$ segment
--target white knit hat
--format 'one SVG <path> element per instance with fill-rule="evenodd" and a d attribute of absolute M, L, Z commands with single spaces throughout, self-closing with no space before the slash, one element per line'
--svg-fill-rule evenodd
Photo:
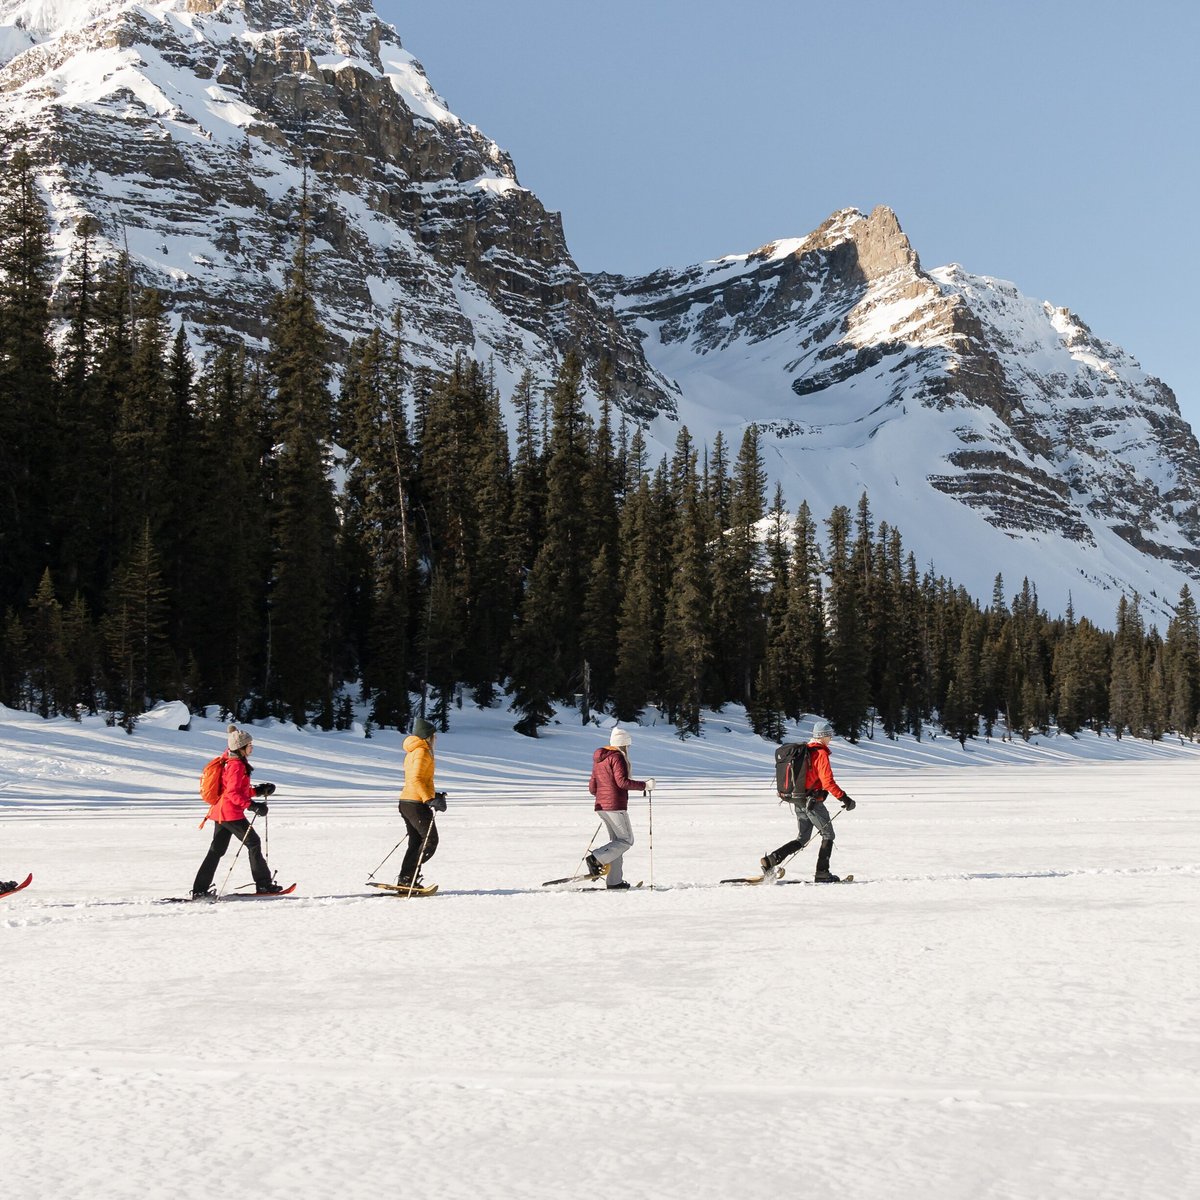
<path fill-rule="evenodd" d="M 631 743 L 631 736 L 626 730 L 618 726 L 614 726 L 609 737 L 609 745 L 618 748 L 628 747 Z"/>
<path fill-rule="evenodd" d="M 230 724 L 228 728 L 227 744 L 230 751 L 236 752 L 251 744 L 252 740 L 252 736 L 248 733 L 239 729 L 234 725 Z"/>

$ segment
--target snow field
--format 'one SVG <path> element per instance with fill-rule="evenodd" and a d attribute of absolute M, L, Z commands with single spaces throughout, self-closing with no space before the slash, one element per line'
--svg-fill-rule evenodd
<path fill-rule="evenodd" d="M 1200 1192 L 1200 1023 L 1195 1014 L 1200 829 L 1195 820 L 1193 759 L 1182 751 L 1141 762 L 869 769 L 869 752 L 835 746 L 835 772 L 861 804 L 838 818 L 834 867 L 871 882 L 840 887 L 718 887 L 789 837 L 795 824 L 743 762 L 735 728 L 722 752 L 635 730 L 634 773 L 659 777 L 653 808 L 655 892 L 650 893 L 646 803 L 637 797 L 627 877 L 647 887 L 621 896 L 547 892 L 537 883 L 572 869 L 596 824 L 578 779 L 578 746 L 597 732 L 564 729 L 541 746 L 477 736 L 478 758 L 467 762 L 453 733 L 440 750 L 452 799 L 428 876 L 443 886 L 437 898 L 405 901 L 363 887 L 367 875 L 402 835 L 392 786 L 353 763 L 362 740 L 324 742 L 327 769 L 362 789 L 338 802 L 299 769 L 315 739 L 277 728 L 256 733 L 257 777 L 289 781 L 270 804 L 270 859 L 297 897 L 212 906 L 154 904 L 155 897 L 185 894 L 208 840 L 190 796 L 140 794 L 116 751 L 155 761 L 170 785 L 173 740 L 196 765 L 198 736 L 146 732 L 113 739 L 108 790 L 60 809 L 5 767 L 30 755 L 0 756 L 4 864 L 35 869 L 34 886 L 0 910 L 0 937 L 10 982 L 0 1068 L 10 1106 L 0 1147 L 0 1179 L 22 1197 L 345 1196 L 384 1191 L 430 1197 L 548 1197 L 583 1191 L 656 1198 L 766 1194 L 877 1197 L 1186 1197 Z M 56 736 L 54 781 L 73 778 L 69 741 L 109 737 L 85 726 L 14 724 L 0 734 Z M 534 788 L 510 786 L 508 747 L 533 757 Z M 811 871 L 812 849 L 793 862 L 792 879 Z M 250 880 L 241 860 L 232 884 Z"/>

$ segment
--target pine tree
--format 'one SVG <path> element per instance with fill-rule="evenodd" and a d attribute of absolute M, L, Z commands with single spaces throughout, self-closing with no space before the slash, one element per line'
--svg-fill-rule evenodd
<path fill-rule="evenodd" d="M 125 553 L 141 535 L 144 523 L 148 520 L 157 544 L 165 518 L 169 515 L 174 482 L 168 473 L 172 461 L 169 437 L 172 414 L 166 351 L 166 325 L 158 292 L 151 290 L 136 296 L 136 313 L 129 375 L 114 391 L 119 395 L 118 422 L 113 446 L 117 496 L 114 523 L 121 553 Z"/>
<path fill-rule="evenodd" d="M 706 527 L 697 468 L 698 457 L 686 427 L 682 427 L 677 438 L 672 484 L 677 509 L 671 555 L 670 583 L 667 588 L 662 641 L 663 666 L 659 693 L 669 720 L 675 724 L 680 736 L 700 734 L 701 707 L 707 670 L 711 658 L 709 562 L 707 556 Z"/>
<path fill-rule="evenodd" d="M 104 629 L 110 659 L 114 693 L 110 698 L 123 712 L 122 724 L 130 733 L 144 707 L 160 695 L 159 681 L 170 673 L 170 649 L 166 639 L 167 600 L 157 553 L 153 541 L 148 518 L 143 524 L 142 534 L 115 573 L 106 609 Z"/>
<path fill-rule="evenodd" d="M 1169 624 L 1165 648 L 1170 702 L 1168 712 L 1168 725 L 1182 736 L 1194 740 L 1200 719 L 1200 618 L 1189 588 L 1186 584 L 1181 590 L 1172 620 Z"/>
<path fill-rule="evenodd" d="M 99 633 L 82 597 L 78 593 L 63 611 L 62 625 L 64 654 L 71 668 L 71 687 L 67 714 L 76 720 L 80 719 L 82 710 L 93 716 L 100 710 L 102 694 L 105 686 Z"/>
<path fill-rule="evenodd" d="M 542 438 L 539 426 L 539 406 L 532 374 L 527 370 L 519 381 L 511 402 L 517 414 L 516 445 L 512 473 L 512 497 L 508 544 L 510 570 L 516 579 L 523 582 L 527 577 L 543 539 L 544 514 L 546 499 L 545 463 L 542 451 Z M 513 597 L 514 608 L 520 599 L 519 594 Z"/>
<path fill-rule="evenodd" d="M 1119 739 L 1126 729 L 1135 737 L 1143 735 L 1146 722 L 1146 692 L 1143 669 L 1144 643 L 1144 628 L 1140 611 L 1140 600 L 1136 594 L 1131 598 L 1122 596 L 1118 604 L 1117 625 L 1113 649 L 1110 690 L 1110 718 Z"/>
<path fill-rule="evenodd" d="M 66 592 L 80 591 L 93 609 L 98 609 L 111 567 L 109 551 L 112 542 L 113 458 L 112 445 L 116 432 L 119 397 L 100 383 L 102 291 L 108 286 L 100 272 L 93 225 L 86 217 L 80 224 L 62 292 L 67 315 L 55 429 L 59 450 L 49 476 L 55 500 L 51 510 L 52 540 L 57 552 L 51 561 L 59 587 Z M 121 304 L 116 313 L 122 319 L 128 308 Z"/>
<path fill-rule="evenodd" d="M 941 719 L 942 726 L 949 735 L 958 739 L 964 748 L 967 739 L 975 737 L 978 730 L 978 688 L 982 619 L 973 608 L 962 621 L 958 654 Z"/>
<path fill-rule="evenodd" d="M 580 633 L 581 650 L 586 666 L 586 686 L 584 700 L 584 718 L 590 706 L 603 707 L 610 697 L 614 681 L 617 655 L 617 624 L 620 595 L 618 564 L 618 501 L 621 491 L 621 465 L 618 461 L 612 437 L 612 375 L 606 364 L 599 381 L 600 415 L 589 453 L 590 466 L 582 486 L 592 538 Z"/>
<path fill-rule="evenodd" d="M 836 730 L 853 743 L 857 740 L 866 721 L 869 699 L 867 661 L 860 622 L 861 584 L 859 575 L 855 572 L 852 554 L 850 515 L 848 508 L 837 506 L 828 520 L 830 585 L 828 601 L 830 620 L 829 664 L 833 678 L 833 690 L 827 701 L 826 710 Z"/>
<path fill-rule="evenodd" d="M 762 464 L 759 429 L 751 424 L 745 431 L 729 490 L 728 523 L 716 529 L 712 623 L 725 633 L 716 646 L 714 705 L 730 699 L 749 706 L 752 700 L 753 684 L 762 655 L 765 623 L 763 619 L 759 576 L 763 557 L 756 527 L 765 514 L 765 470 Z M 709 499 L 714 518 L 721 520 L 722 501 L 716 493 Z M 711 482 L 720 488 L 719 476 Z"/>
<path fill-rule="evenodd" d="M 32 700 L 29 685 L 28 661 L 29 649 L 24 625 L 17 613 L 10 607 L 5 610 L 3 635 L 0 639 L 0 702 L 13 709 L 32 709 Z"/>
<path fill-rule="evenodd" d="M 362 658 L 361 674 L 365 692 L 371 697 L 373 723 L 380 726 L 406 728 L 410 720 L 409 679 L 410 669 L 409 620 L 417 584 L 417 559 L 411 507 L 415 468 L 404 397 L 407 372 L 398 337 L 387 338 L 378 330 L 351 347 L 342 386 L 339 437 L 351 458 L 345 487 L 343 536 L 350 579 L 359 599 L 353 624 Z"/>
<path fill-rule="evenodd" d="M 512 478 L 508 447 L 508 436 L 497 391 L 489 384 L 485 402 L 485 421 L 471 486 L 477 512 L 478 548 L 470 565 L 467 646 L 464 673 L 476 703 L 482 707 L 490 706 L 497 694 L 505 650 L 510 642 L 517 578 L 507 551 L 506 541 L 512 502 Z"/>
<path fill-rule="evenodd" d="M 805 712 L 824 712 L 826 695 L 824 683 L 828 650 L 824 608 L 821 555 L 815 525 L 807 502 L 801 502 L 792 529 L 792 548 L 783 645 L 785 657 L 781 667 L 785 674 L 786 713 L 798 721 Z"/>
<path fill-rule="evenodd" d="M 630 480 L 620 518 L 620 576 L 624 585 L 617 626 L 617 661 L 613 691 L 614 712 L 619 720 L 632 721 L 638 718 L 649 700 L 659 649 L 655 623 L 656 609 L 653 557 L 658 553 L 654 509 L 649 477 L 646 472 L 644 440 L 639 429 L 631 440 L 629 460 Z"/>
<path fill-rule="evenodd" d="M 796 706 L 796 693 L 789 688 L 792 681 L 791 667 L 798 657 L 790 636 L 788 614 L 791 591 L 789 556 L 787 542 L 787 517 L 781 486 L 777 484 L 768 519 L 766 550 L 768 589 L 765 606 L 766 618 L 765 651 L 755 684 L 754 697 L 749 713 L 752 728 L 761 737 L 780 743 L 784 735 L 786 711 Z"/>
<path fill-rule="evenodd" d="M 49 568 L 43 574 L 37 592 L 30 601 L 26 638 L 29 683 L 34 710 L 44 719 L 70 712 L 72 696 L 72 665 L 67 653 L 61 604 L 56 598 Z"/>
<path fill-rule="evenodd" d="M 579 503 L 578 489 L 588 470 L 589 423 L 583 410 L 581 365 L 573 355 L 566 356 L 551 395 L 552 419 L 546 474 L 546 501 L 543 542 L 537 552 L 525 589 L 516 636 L 512 680 L 516 709 L 524 714 L 523 723 L 543 722 L 551 698 L 572 693 L 582 684 L 583 668 L 581 621 L 589 561 L 590 534 L 585 506 Z"/>
<path fill-rule="evenodd" d="M 263 384 L 241 348 L 223 347 L 214 354 L 197 381 L 193 436 L 187 472 L 195 496 L 214 497 L 216 502 L 196 503 L 187 509 L 188 522 L 183 532 L 182 585 L 177 599 L 182 642 L 197 667 L 196 699 L 201 703 L 218 703 L 222 711 L 240 718 L 247 714 L 247 699 L 255 692 L 261 697 L 267 641 L 266 606 L 272 547 L 267 495 L 271 480 L 266 464 L 272 439 Z"/>
<path fill-rule="evenodd" d="M 1145 658 L 1147 667 L 1146 675 L 1145 730 L 1147 736 L 1154 741 L 1160 741 L 1166 729 L 1169 701 L 1166 662 L 1163 640 L 1156 629 L 1152 629 L 1147 642 Z"/>
<path fill-rule="evenodd" d="M 52 529 L 51 506 L 56 496 L 49 484 L 57 450 L 51 418 L 56 387 L 50 343 L 48 225 L 36 186 L 33 163 L 23 147 L 18 147 L 0 176 L 0 604 L 21 602 L 31 595 L 46 564 Z"/>
<path fill-rule="evenodd" d="M 274 546 L 268 658 L 267 699 L 276 700 L 297 724 L 306 724 L 312 708 L 332 713 L 332 646 L 330 581 L 334 577 L 336 517 L 328 473 L 327 454 L 332 404 L 328 387 L 329 363 L 328 338 L 318 318 L 308 277 L 306 211 L 302 210 L 300 241 L 287 289 L 274 305 L 268 360 L 275 409 L 274 512 Z"/>

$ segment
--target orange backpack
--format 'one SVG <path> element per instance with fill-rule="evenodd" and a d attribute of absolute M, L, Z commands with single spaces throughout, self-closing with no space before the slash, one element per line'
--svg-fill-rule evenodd
<path fill-rule="evenodd" d="M 206 764 L 200 778 L 200 797 L 208 807 L 208 811 L 198 827 L 202 829 L 211 815 L 212 810 L 221 799 L 223 788 L 223 774 L 224 768 L 229 759 L 228 753 L 224 753 Z"/>

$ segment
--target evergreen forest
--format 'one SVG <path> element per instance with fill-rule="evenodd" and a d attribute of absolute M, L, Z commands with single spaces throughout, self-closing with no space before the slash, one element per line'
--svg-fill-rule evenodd
<path fill-rule="evenodd" d="M 655 462 L 641 429 L 620 414 L 604 364 L 589 415 L 582 363 L 568 355 L 549 388 L 527 375 L 503 397 L 487 365 L 461 356 L 446 374 L 408 364 L 402 327 L 368 332 L 345 352 L 322 328 L 308 282 L 305 235 L 270 317 L 270 343 L 260 355 L 219 334 L 197 362 L 154 291 L 139 287 L 128 262 L 103 255 L 85 227 L 52 303 L 48 226 L 29 159 L 18 148 L 0 179 L 0 704 L 50 717 L 102 713 L 131 731 L 148 705 L 170 698 L 246 720 L 270 716 L 337 729 L 368 713 L 368 726 L 406 728 L 419 712 L 445 730 L 462 704 L 511 706 L 515 728 L 534 737 L 564 700 L 599 718 L 633 721 L 653 707 L 684 736 L 700 733 L 702 710 L 745 704 L 757 733 L 780 741 L 787 721 L 822 713 L 846 739 L 942 731 L 961 740 L 1049 731 L 1195 737 L 1200 696 L 1200 624 L 1190 590 L 1182 589 L 1165 634 L 1145 624 L 1136 594 L 1119 599 L 1113 629 L 1042 609 L 1028 579 L 1009 593 L 999 576 L 986 605 L 906 551 L 900 531 L 862 495 L 855 509 L 786 511 L 781 491 L 769 489 L 758 429 L 747 427 L 739 445 L 700 445 L 681 427 L 672 451 Z"/>

